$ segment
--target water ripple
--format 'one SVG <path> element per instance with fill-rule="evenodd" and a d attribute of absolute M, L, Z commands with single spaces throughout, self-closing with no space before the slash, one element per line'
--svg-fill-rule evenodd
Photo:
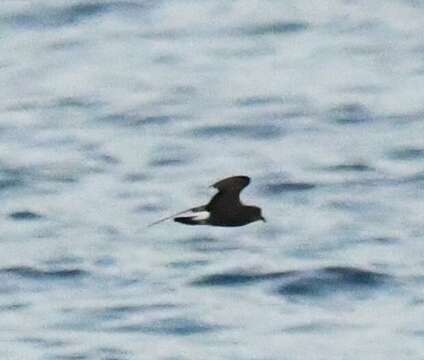
<path fill-rule="evenodd" d="M 298 271 L 288 271 L 263 273 L 240 271 L 236 271 L 225 273 L 214 274 L 203 276 L 191 282 L 192 286 L 233 286 L 248 285 L 254 283 L 273 280 L 280 284 L 278 288 L 277 293 L 281 295 L 296 296 L 318 296 L 340 291 L 356 291 L 359 289 L 371 289 L 383 285 L 391 280 L 391 276 L 386 274 L 352 267 L 335 266 L 331 267 L 326 267 L 314 270 Z"/>
<path fill-rule="evenodd" d="M 287 327 L 283 329 L 283 332 L 292 333 L 301 333 L 299 334 L 312 333 L 329 332 L 336 333 L 340 331 L 345 331 L 350 330 L 353 328 L 361 328 L 355 325 L 349 324 L 332 322 L 324 321 L 317 321 L 315 322 L 309 322 Z"/>
<path fill-rule="evenodd" d="M 364 105 L 355 103 L 349 103 L 347 104 L 343 104 L 335 108 L 330 111 L 330 117 L 336 122 L 341 125 L 354 124 L 358 124 L 368 122 L 373 119 L 372 115 L 368 109 Z"/>
<path fill-rule="evenodd" d="M 347 163 L 330 166 L 325 169 L 327 170 L 337 172 L 364 172 L 376 170 L 370 166 L 366 164 L 361 162 L 356 162 L 358 163 Z"/>
<path fill-rule="evenodd" d="M 18 339 L 20 342 L 32 344 L 39 347 L 47 347 L 51 348 L 53 347 L 57 347 L 59 348 L 65 346 L 67 343 L 65 341 L 57 339 L 46 338 L 42 338 L 34 336 L 30 336 L 32 337 L 23 337 Z"/>
<path fill-rule="evenodd" d="M 277 293 L 281 295 L 296 296 L 321 296 L 342 291 L 355 292 L 362 290 L 373 289 L 386 283 L 392 278 L 389 275 L 372 271 L 356 268 L 339 266 L 341 267 L 327 267 L 310 272 L 304 273 L 298 278 L 288 282 L 278 288 Z"/>
<path fill-rule="evenodd" d="M 100 329 L 109 329 L 111 322 L 119 322 L 137 315 L 141 313 L 147 314 L 156 313 L 164 313 L 168 310 L 176 309 L 179 306 L 169 303 L 159 303 L 155 304 L 120 304 L 104 307 L 98 306 L 87 308 L 63 308 L 62 313 L 67 317 L 56 325 L 55 328 L 70 330 L 79 330 L 83 329 L 89 331 L 96 331 Z"/>
<path fill-rule="evenodd" d="M 29 279 L 39 280 L 62 279 L 71 279 L 80 278 L 90 275 L 87 271 L 80 269 L 76 268 L 72 269 L 50 270 L 43 270 L 32 267 L 24 266 L 15 266 L 13 267 L 8 267 L 0 269 L 0 274 L 6 274 L 10 276 L 17 276 Z"/>
<path fill-rule="evenodd" d="M 18 221 L 26 221 L 37 220 L 43 218 L 43 216 L 37 213 L 28 210 L 24 210 L 22 211 L 18 211 L 10 213 L 9 216 L 12 219 Z"/>
<path fill-rule="evenodd" d="M 405 147 L 394 150 L 393 150 L 389 153 L 389 157 L 396 160 L 404 160 L 406 161 L 411 160 L 424 159 L 424 150 L 423 148 L 413 147 Z"/>
<path fill-rule="evenodd" d="M 312 183 L 304 182 L 277 182 L 279 183 L 274 183 L 266 185 L 263 189 L 266 194 L 272 195 L 284 193 L 289 192 L 299 192 L 306 191 L 314 189 L 317 185 Z"/>
<path fill-rule="evenodd" d="M 16 178 L 8 178 L 4 179 L 0 179 L 0 191 L 7 190 L 12 188 L 16 188 L 23 185 L 23 183 L 22 179 Z"/>
<path fill-rule="evenodd" d="M 11 303 L 13 304 L 1 305 L 0 306 L 0 312 L 18 311 L 24 309 L 29 308 L 31 304 L 27 303 Z M 0 292 L 2 292 L 1 289 Z"/>
<path fill-rule="evenodd" d="M 43 7 L 39 11 L 35 11 L 26 13 L 16 14 L 8 18 L 9 22 L 19 26 L 32 28 L 47 27 L 60 27 L 64 26 L 75 25 L 79 22 L 89 20 L 112 10 L 125 11 L 134 11 L 145 7 L 142 3 L 130 1 L 110 2 L 99 2 L 77 3 L 67 6 L 57 7 Z"/>
<path fill-rule="evenodd" d="M 0 164 L 0 192 L 21 187 L 25 184 L 24 177 L 24 173 L 22 169 L 15 169 L 7 166 L 3 164 Z"/>
<path fill-rule="evenodd" d="M 262 24 L 245 28 L 242 31 L 244 34 L 252 36 L 258 36 L 272 34 L 286 34 L 295 33 L 307 30 L 309 28 L 309 24 L 305 22 L 298 21 L 294 21 L 288 22 L 281 21 L 279 22 L 274 22 L 266 24 Z"/>
<path fill-rule="evenodd" d="M 99 121 L 116 125 L 121 126 L 130 127 L 149 126 L 154 125 L 158 126 L 165 125 L 169 123 L 173 120 L 182 117 L 179 115 L 167 115 L 163 114 L 157 115 L 142 116 L 138 114 L 126 113 L 118 113 L 106 115 L 100 118 Z"/>
<path fill-rule="evenodd" d="M 190 283 L 195 286 L 232 286 L 245 285 L 260 281 L 279 279 L 291 276 L 297 273 L 296 271 L 288 271 L 268 273 L 263 273 L 245 272 L 233 272 L 216 274 L 208 275 L 202 277 Z"/>
<path fill-rule="evenodd" d="M 260 125 L 223 125 L 207 126 L 195 129 L 192 133 L 196 136 L 209 137 L 219 137 L 226 136 L 246 138 L 253 139 L 267 139 L 280 137 L 284 134 L 281 128 L 275 125 L 267 124 L 262 124 Z"/>
<path fill-rule="evenodd" d="M 156 320 L 146 323 L 125 325 L 116 327 L 111 329 L 112 331 L 121 332 L 139 332 L 160 334 L 167 335 L 171 335 L 186 336 L 200 334 L 218 330 L 220 327 L 212 325 L 202 321 L 185 318 L 176 317 L 174 318 L 169 318 Z"/>
<path fill-rule="evenodd" d="M 274 104 L 281 104 L 282 102 L 282 98 L 278 97 L 266 96 L 251 96 L 253 97 L 248 97 L 237 100 L 236 104 L 242 107 L 260 106 Z"/>
<path fill-rule="evenodd" d="M 57 355 L 50 356 L 46 359 L 53 360 L 86 360 L 91 358 L 92 357 L 88 354 L 82 353 L 71 353 L 73 354 L 69 354 Z"/>
<path fill-rule="evenodd" d="M 155 159 L 151 161 L 150 161 L 149 165 L 153 167 L 162 167 L 177 166 L 185 163 L 189 161 L 191 157 L 187 156 L 185 158 L 173 157 L 163 157 Z"/>
<path fill-rule="evenodd" d="M 94 16 L 103 12 L 107 9 L 102 3 L 90 3 L 88 4 L 75 4 L 68 7 L 48 8 L 44 8 L 43 11 L 23 14 L 18 14 L 9 19 L 17 25 L 25 27 L 54 27 L 70 25 Z"/>

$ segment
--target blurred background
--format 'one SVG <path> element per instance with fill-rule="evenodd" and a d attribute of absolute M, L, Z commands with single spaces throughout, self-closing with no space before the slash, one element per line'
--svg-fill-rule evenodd
<path fill-rule="evenodd" d="M 268 0 L 141 0 L 137 1 L 3 0 L 0 6 L 0 203 L 0 359 L 158 359 L 162 360 L 191 359 L 273 360 L 278 359 L 422 359 L 424 351 L 424 226 L 423 222 L 424 150 L 424 2 L 420 0 L 363 1 L 359 0 L 290 1 Z M 210 184 L 230 175 L 249 175 L 253 183 L 242 193 L 244 203 L 260 205 L 268 222 L 237 228 L 191 227 L 169 222 L 146 229 L 148 223 L 178 211 L 207 202 L 214 192 Z"/>

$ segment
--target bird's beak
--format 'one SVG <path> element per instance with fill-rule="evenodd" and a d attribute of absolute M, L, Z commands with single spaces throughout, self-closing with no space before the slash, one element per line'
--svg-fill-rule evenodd
<path fill-rule="evenodd" d="M 266 219 L 262 216 L 261 215 L 260 220 L 263 220 L 261 221 L 266 222 Z"/>

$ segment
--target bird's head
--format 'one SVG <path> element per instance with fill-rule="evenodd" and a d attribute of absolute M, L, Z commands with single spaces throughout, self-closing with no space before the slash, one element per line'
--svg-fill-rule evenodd
<path fill-rule="evenodd" d="M 263 216 L 262 213 L 261 208 L 252 206 L 251 215 L 251 221 L 261 221 L 266 222 L 266 220 Z"/>

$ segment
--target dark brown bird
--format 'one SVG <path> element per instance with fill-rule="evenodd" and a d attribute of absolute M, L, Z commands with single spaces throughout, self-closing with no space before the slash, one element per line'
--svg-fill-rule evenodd
<path fill-rule="evenodd" d="M 219 190 L 208 204 L 186 210 L 165 218 L 159 220 L 149 225 L 151 226 L 172 218 L 177 222 L 189 225 L 207 225 L 232 227 L 237 226 L 242 226 L 260 220 L 265 221 L 260 208 L 255 206 L 248 206 L 243 204 L 240 200 L 240 193 L 250 182 L 250 178 L 246 176 L 233 176 L 219 181 L 211 186 Z"/>

